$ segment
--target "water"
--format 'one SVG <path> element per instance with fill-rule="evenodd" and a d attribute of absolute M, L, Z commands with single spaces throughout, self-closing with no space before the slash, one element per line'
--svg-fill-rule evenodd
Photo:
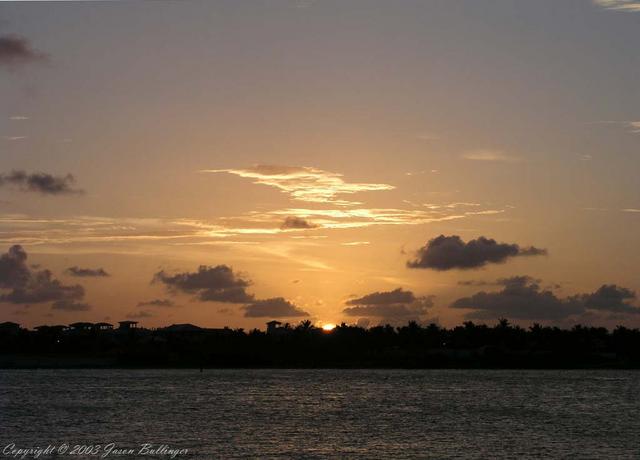
<path fill-rule="evenodd" d="M 21 447 L 69 444 L 115 444 L 120 448 L 136 449 L 143 443 L 189 449 L 189 453 L 175 458 L 515 458 L 640 458 L 640 371 L 496 371 L 474 370 L 206 370 L 202 373 L 192 370 L 0 370 L 0 449 L 12 442 Z M 111 454 L 108 458 L 136 458 Z M 162 455 L 143 458 L 171 458 Z"/>

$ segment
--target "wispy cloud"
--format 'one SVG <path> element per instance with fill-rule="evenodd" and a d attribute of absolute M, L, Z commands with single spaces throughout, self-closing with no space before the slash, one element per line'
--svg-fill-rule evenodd
<path fill-rule="evenodd" d="M 636 134 L 640 134 L 640 121 L 627 121 L 626 124 L 630 132 Z"/>
<path fill-rule="evenodd" d="M 162 307 L 164 308 L 175 307 L 177 306 L 173 300 L 169 299 L 153 299 L 151 300 L 141 301 L 137 303 L 138 307 L 150 306 L 155 307 Z"/>
<path fill-rule="evenodd" d="M 495 214 L 505 212 L 501 209 L 494 209 L 467 211 L 456 211 L 451 207 L 446 206 L 440 207 L 434 205 L 433 209 L 360 208 L 347 209 L 343 208 L 335 209 L 323 209 L 291 208 L 272 211 L 266 213 L 254 214 L 259 220 L 269 216 L 278 216 L 294 214 L 303 219 L 312 219 L 315 224 L 324 229 L 345 229 L 384 225 L 416 225 L 460 219 L 474 215 Z"/>
<path fill-rule="evenodd" d="M 325 229 L 340 229 L 359 228 L 378 225 L 413 225 L 464 218 L 464 214 L 452 214 L 448 215 L 417 210 L 361 208 L 349 209 L 316 209 L 294 208 L 290 209 L 272 211 L 262 215 L 281 215 L 294 214 L 305 219 L 312 219 L 314 223 Z"/>
<path fill-rule="evenodd" d="M 132 312 L 127 314 L 126 317 L 130 319 L 141 319 L 150 318 L 154 316 L 153 314 L 147 311 L 142 311 L 138 312 Z"/>
<path fill-rule="evenodd" d="M 422 175 L 428 173 L 436 174 L 440 171 L 436 169 L 432 169 L 428 171 L 427 170 L 413 171 L 409 171 L 404 174 L 407 176 L 415 176 Z"/>
<path fill-rule="evenodd" d="M 440 136 L 434 133 L 430 132 L 422 132 L 424 133 L 420 133 L 415 137 L 419 140 L 426 141 L 432 141 L 439 140 Z"/>
<path fill-rule="evenodd" d="M 440 205 L 430 204 L 409 209 L 383 208 L 356 208 L 338 207 L 327 209 L 287 208 L 261 212 L 255 211 L 232 217 L 223 217 L 211 221 L 187 218 L 154 218 L 75 216 L 66 218 L 47 218 L 17 214 L 0 214 L 0 244 L 53 245 L 86 244 L 84 245 L 167 243 L 182 245 L 226 245 L 231 246 L 254 245 L 266 239 L 327 239 L 326 232 L 379 226 L 419 225 L 468 218 L 478 215 L 503 213 L 505 209 L 484 209 L 475 203 L 452 203 Z M 455 209 L 467 206 L 471 209 Z"/>
<path fill-rule="evenodd" d="M 627 12 L 640 12 L 640 1 L 636 0 L 593 0 L 594 4 L 603 8 L 611 10 Z"/>
<path fill-rule="evenodd" d="M 409 201 L 403 200 L 407 203 L 412 205 L 416 207 L 422 207 L 426 208 L 430 210 L 437 210 L 452 209 L 464 207 L 478 207 L 482 205 L 480 203 L 464 202 L 458 202 L 438 204 L 434 203 L 413 203 Z"/>
<path fill-rule="evenodd" d="M 26 245 L 94 243 L 136 242 L 179 239 L 199 237 L 207 238 L 207 228 L 188 221 L 148 218 L 119 218 L 84 216 L 79 216 L 67 218 L 42 218 L 16 214 L 0 215 L 0 243 L 18 243 Z"/>
<path fill-rule="evenodd" d="M 394 189 L 393 185 L 370 183 L 350 183 L 345 181 L 342 174 L 330 172 L 311 167 L 301 167 L 266 165 L 257 165 L 247 169 L 217 169 L 200 171 L 211 173 L 229 173 L 245 178 L 253 179 L 255 184 L 260 184 L 274 187 L 286 193 L 294 200 L 317 203 L 330 203 L 343 206 L 356 205 L 362 203 L 338 199 L 338 195 L 352 194 L 365 191 L 377 191 Z"/>
<path fill-rule="evenodd" d="M 635 134 L 640 134 L 640 121 L 628 120 L 603 120 L 599 121 L 588 123 L 589 124 L 616 125 L 623 127 L 630 133 Z M 637 4 L 640 5 L 640 3 Z"/>
<path fill-rule="evenodd" d="M 504 152 L 499 150 L 485 149 L 477 149 L 479 150 L 474 150 L 464 153 L 461 157 L 467 160 L 477 161 L 498 162 L 504 162 L 513 163 L 521 161 L 521 158 L 505 154 Z"/>

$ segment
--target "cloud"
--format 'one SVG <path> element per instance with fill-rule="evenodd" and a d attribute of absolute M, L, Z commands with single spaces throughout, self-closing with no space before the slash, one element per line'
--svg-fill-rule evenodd
<path fill-rule="evenodd" d="M 603 285 L 597 290 L 590 294 L 583 295 L 581 299 L 586 309 L 606 311 L 614 313 L 627 313 L 636 314 L 640 313 L 640 309 L 628 303 L 635 300 L 636 296 L 635 292 L 629 289 L 612 284 L 608 285 Z"/>
<path fill-rule="evenodd" d="M 267 317 L 276 318 L 299 317 L 308 316 L 310 315 L 282 297 L 276 297 L 267 299 L 254 301 L 251 303 L 242 307 L 245 310 L 244 317 Z"/>
<path fill-rule="evenodd" d="M 560 299 L 555 293 L 548 289 L 541 289 L 539 281 L 526 276 L 517 276 L 496 281 L 503 288 L 499 291 L 493 292 L 481 291 L 471 296 L 458 299 L 451 304 L 452 308 L 470 309 L 474 310 L 465 316 L 471 319 L 486 319 L 504 317 L 515 319 L 538 320 L 558 320 L 565 319 L 571 316 L 583 314 L 589 310 L 595 310 L 613 313 L 621 313 L 640 314 L 640 308 L 635 307 L 628 302 L 636 298 L 635 293 L 625 288 L 620 288 L 614 285 L 604 285 L 594 292 L 589 294 L 580 294 Z"/>
<path fill-rule="evenodd" d="M 171 300 L 169 299 L 153 299 L 151 300 L 138 302 L 137 306 L 140 307 L 148 306 L 159 307 L 174 307 L 178 306 Z"/>
<path fill-rule="evenodd" d="M 349 300 L 344 303 L 350 307 L 343 309 L 343 314 L 350 316 L 358 316 L 383 318 L 390 322 L 395 322 L 399 320 L 417 319 L 421 316 L 427 313 L 428 309 L 433 306 L 433 296 L 416 297 L 412 291 L 406 291 L 400 288 L 390 291 L 377 291 L 358 298 Z"/>
<path fill-rule="evenodd" d="M 319 226 L 299 217 L 292 216 L 288 216 L 282 224 L 280 228 L 284 230 L 291 229 L 311 229 L 316 228 Z"/>
<path fill-rule="evenodd" d="M 336 199 L 337 195 L 352 194 L 365 191 L 377 191 L 394 189 L 392 185 L 385 184 L 363 183 L 347 183 L 342 178 L 342 174 L 334 173 L 311 167 L 300 167 L 265 165 L 257 165 L 252 168 L 244 169 L 229 169 L 205 170 L 201 172 L 218 173 L 224 172 L 246 178 L 253 179 L 255 184 L 267 185 L 278 189 L 287 194 L 294 200 L 318 203 L 332 203 L 338 205 L 346 206 L 360 204 L 357 202 Z"/>
<path fill-rule="evenodd" d="M 628 120 L 621 121 L 619 120 L 604 120 L 602 121 L 597 121 L 589 123 L 590 124 L 616 125 L 624 127 L 629 133 L 634 134 L 640 134 L 640 121 Z M 640 2 L 637 2 L 638 8 L 636 11 L 640 11 Z M 614 9 L 613 7 L 609 9 Z"/>
<path fill-rule="evenodd" d="M 62 218 L 39 217 L 20 214 L 0 214 L 0 244 L 43 245 L 66 245 L 77 244 L 92 245 L 117 243 L 123 245 L 147 245 L 144 250 L 149 250 L 149 245 L 158 242 L 180 245 L 262 246 L 266 238 L 275 239 L 284 235 L 292 239 L 312 238 L 317 239 L 328 238 L 327 235 L 308 235 L 312 232 L 284 230 L 279 228 L 286 216 L 295 216 L 327 231 L 362 228 L 385 225 L 416 225 L 470 218 L 480 214 L 500 213 L 504 210 L 482 210 L 469 203 L 454 203 L 443 205 L 435 205 L 438 209 L 420 206 L 414 209 L 374 208 L 344 208 L 322 209 L 290 208 L 261 212 L 252 212 L 239 216 L 218 218 L 212 221 L 187 218 L 151 218 L 88 216 L 74 216 Z M 452 208 L 472 206 L 476 211 Z"/>
<path fill-rule="evenodd" d="M 267 213 L 256 213 L 252 216 L 260 219 L 272 216 L 280 216 L 294 214 L 303 219 L 313 218 L 313 222 L 324 229 L 348 229 L 382 225 L 414 225 L 460 219 L 470 215 L 467 211 L 453 214 L 447 211 L 435 210 L 426 211 L 417 209 L 406 210 L 389 208 L 385 209 L 367 208 L 314 209 L 300 208 L 287 208 L 289 209 L 271 211 Z"/>
<path fill-rule="evenodd" d="M 509 257 L 524 256 L 546 255 L 546 250 L 533 247 L 523 248 L 516 244 L 497 243 L 494 239 L 490 239 L 482 236 L 477 239 L 471 240 L 466 243 L 457 235 L 449 236 L 439 235 L 417 251 L 417 259 L 406 262 L 409 268 L 415 268 L 432 269 L 441 271 L 453 269 L 474 269 L 482 267 L 489 263 L 504 263 Z"/>
<path fill-rule="evenodd" d="M 89 268 L 82 268 L 75 266 L 73 266 L 66 269 L 64 272 L 72 276 L 79 277 L 109 277 L 110 275 L 102 268 L 91 269 Z"/>
<path fill-rule="evenodd" d="M 640 1 L 636 0 L 593 0 L 594 4 L 603 8 L 616 11 L 631 12 L 640 12 Z"/>
<path fill-rule="evenodd" d="M 52 309 L 70 311 L 87 311 L 91 309 L 90 305 L 86 303 L 82 302 L 77 302 L 69 300 L 61 300 L 53 303 L 52 305 Z"/>
<path fill-rule="evenodd" d="M 0 67 L 4 67 L 9 69 L 13 69 L 21 65 L 47 60 L 47 55 L 34 49 L 26 38 L 15 35 L 6 35 L 0 35 Z"/>
<path fill-rule="evenodd" d="M 412 291 L 406 291 L 401 288 L 398 288 L 392 291 L 375 292 L 358 298 L 352 299 L 346 302 L 347 305 L 384 305 L 404 303 L 411 303 L 416 299 Z"/>
<path fill-rule="evenodd" d="M 468 160 L 476 161 L 499 162 L 507 162 L 512 163 L 521 161 L 521 158 L 508 155 L 501 151 L 497 150 L 483 149 L 466 152 L 461 157 Z"/>
<path fill-rule="evenodd" d="M 190 239 L 202 239 L 211 240 L 211 231 L 221 227 L 202 221 L 195 221 L 188 219 L 126 218 L 117 218 L 94 216 L 80 216 L 65 218 L 51 218 L 33 217 L 17 214 L 0 215 L 0 243 L 41 244 L 98 243 L 128 242 L 163 241 Z"/>
<path fill-rule="evenodd" d="M 73 175 L 69 174 L 65 176 L 56 176 L 46 173 L 33 173 L 29 174 L 24 171 L 15 170 L 7 174 L 0 174 L 0 186 L 7 185 L 17 186 L 20 190 L 25 191 L 37 192 L 42 194 L 49 195 L 84 193 L 79 189 L 74 189 L 73 186 L 75 179 Z"/>
<path fill-rule="evenodd" d="M 244 279 L 233 272 L 232 268 L 226 265 L 210 266 L 201 265 L 196 272 L 187 272 L 169 275 L 162 270 L 154 275 L 153 282 L 159 282 L 163 284 L 172 292 L 179 291 L 196 295 L 199 300 L 232 303 L 244 303 L 254 301 L 254 296 L 247 293 L 245 288 L 251 285 L 250 281 Z"/>
<path fill-rule="evenodd" d="M 53 309 L 89 309 L 88 305 L 78 303 L 84 298 L 85 292 L 81 285 L 65 285 L 55 278 L 49 270 L 32 271 L 27 264 L 27 254 L 21 246 L 15 244 L 5 253 L 0 256 L 0 290 L 10 291 L 0 294 L 0 302 L 19 304 L 54 302 Z"/>
<path fill-rule="evenodd" d="M 489 286 L 496 285 L 496 283 L 482 280 L 461 280 L 456 283 L 460 286 L 477 286 L 475 287 L 484 286 Z"/>
<path fill-rule="evenodd" d="M 132 319 L 138 319 L 149 318 L 154 316 L 153 314 L 147 311 L 138 311 L 140 312 L 136 312 L 128 313 L 126 316 L 127 318 Z"/>
<path fill-rule="evenodd" d="M 40 303 L 65 300 L 66 301 L 78 300 L 84 298 L 84 288 L 80 285 L 64 285 L 58 280 L 54 278 L 49 270 L 40 270 L 42 271 L 32 272 L 29 279 L 26 283 L 14 286 L 10 292 L 5 294 L 0 295 L 0 301 L 20 304 L 27 303 Z"/>
<path fill-rule="evenodd" d="M 27 258 L 27 254 L 21 246 L 16 245 L 9 248 L 8 252 L 1 255 L 0 258 L 0 288 L 5 289 L 11 289 L 17 286 L 22 286 L 27 283 L 32 274 L 26 263 Z"/>

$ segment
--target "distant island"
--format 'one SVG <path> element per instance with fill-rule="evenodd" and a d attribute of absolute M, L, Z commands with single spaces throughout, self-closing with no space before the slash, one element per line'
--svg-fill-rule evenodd
<path fill-rule="evenodd" d="M 493 327 L 469 322 L 449 329 L 433 324 L 424 326 L 412 321 L 398 328 L 388 325 L 366 328 L 343 324 L 327 331 L 305 320 L 294 326 L 270 320 L 265 330 L 220 329 L 203 328 L 190 324 L 174 324 L 167 327 L 150 329 L 142 328 L 136 321 L 122 321 L 116 328 L 112 324 L 79 322 L 68 325 L 47 325 L 28 330 L 13 322 L 0 323 L 0 368 L 304 368 L 527 368 L 531 369 L 558 368 L 640 368 L 640 330 L 620 326 L 611 331 L 604 328 L 577 325 L 569 330 L 535 324 L 526 329 L 501 318 Z"/>

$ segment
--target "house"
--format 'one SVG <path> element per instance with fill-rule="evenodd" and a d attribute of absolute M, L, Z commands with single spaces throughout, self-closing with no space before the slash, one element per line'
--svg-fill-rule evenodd
<path fill-rule="evenodd" d="M 84 331 L 90 331 L 94 327 L 93 323 L 87 322 L 77 322 L 69 325 L 72 331 L 77 331 L 75 332 Z"/>
<path fill-rule="evenodd" d="M 63 325 L 43 325 L 32 328 L 37 332 L 40 333 L 59 333 L 64 331 L 68 329 L 68 327 Z"/>
<path fill-rule="evenodd" d="M 137 329 L 138 321 L 133 321 L 127 320 L 125 321 L 120 321 L 119 324 L 119 330 L 124 331 L 130 330 Z"/>
<path fill-rule="evenodd" d="M 280 332 L 281 328 L 279 327 L 282 323 L 278 321 L 274 320 L 273 320 L 266 323 L 267 325 L 267 333 L 270 334 L 274 334 Z"/>
<path fill-rule="evenodd" d="M 162 329 L 167 332 L 200 332 L 204 330 L 203 328 L 191 324 L 185 323 L 187 324 L 173 324 Z"/>
<path fill-rule="evenodd" d="M 106 331 L 113 330 L 113 325 L 109 323 L 104 322 L 100 322 L 95 324 L 94 325 L 94 329 L 98 331 Z"/>
<path fill-rule="evenodd" d="M 4 323 L 0 323 L 0 334 L 15 334 L 19 333 L 20 329 L 21 329 L 20 324 L 12 322 L 2 322 Z"/>

